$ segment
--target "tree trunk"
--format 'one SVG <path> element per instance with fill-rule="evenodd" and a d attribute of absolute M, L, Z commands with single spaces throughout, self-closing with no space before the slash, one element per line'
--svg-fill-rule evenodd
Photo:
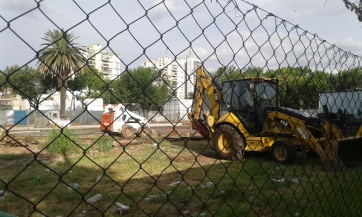
<path fill-rule="evenodd" d="M 62 120 L 67 119 L 66 112 L 66 100 L 67 80 L 63 78 L 58 78 L 58 86 L 60 89 L 60 117 Z"/>
<path fill-rule="evenodd" d="M 141 104 L 141 108 L 143 116 L 144 117 L 147 119 L 148 119 L 148 116 L 149 112 L 146 112 L 146 106 L 143 104 Z"/>

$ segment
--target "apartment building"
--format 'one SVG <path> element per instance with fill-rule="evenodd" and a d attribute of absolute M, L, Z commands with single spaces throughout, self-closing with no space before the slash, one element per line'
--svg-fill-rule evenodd
<path fill-rule="evenodd" d="M 147 60 L 141 64 L 141 67 L 147 67 L 154 68 L 163 72 L 161 73 L 166 76 L 171 83 L 174 91 L 175 91 L 174 96 L 180 99 L 186 99 L 189 95 L 193 93 L 196 79 L 195 74 L 196 69 L 201 66 L 201 61 L 189 54 L 184 58 L 175 60 L 170 58 L 171 57 L 160 58 L 151 61 Z"/>
<path fill-rule="evenodd" d="M 89 65 L 93 66 L 94 67 L 103 74 L 104 78 L 108 78 L 108 79 L 112 80 L 116 78 L 120 75 L 120 59 L 113 53 L 107 52 L 104 48 L 102 51 L 102 45 L 98 44 L 93 44 L 93 45 L 85 47 L 85 56 L 88 60 Z"/>
<path fill-rule="evenodd" d="M 185 96 L 188 97 L 194 92 L 195 82 L 196 84 L 196 70 L 200 67 L 202 63 L 201 62 L 198 58 L 192 56 L 191 52 L 186 58 L 185 61 L 185 73 L 186 71 L 185 78 Z"/>

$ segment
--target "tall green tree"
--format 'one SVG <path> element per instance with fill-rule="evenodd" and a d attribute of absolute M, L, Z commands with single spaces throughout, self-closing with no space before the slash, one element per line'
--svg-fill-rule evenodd
<path fill-rule="evenodd" d="M 226 81 L 230 81 L 234 80 L 241 79 L 243 78 L 241 72 L 242 71 L 235 66 L 233 65 L 231 66 L 224 66 L 220 67 L 213 73 L 211 75 L 214 79 L 216 81 L 221 85 L 222 82 Z"/>
<path fill-rule="evenodd" d="M 58 88 L 60 91 L 60 116 L 63 120 L 66 116 L 65 111 L 66 96 L 66 92 L 68 84 L 68 79 L 73 75 L 82 71 L 85 62 L 85 58 L 81 53 L 85 51 L 74 41 L 79 38 L 72 33 L 65 32 L 62 30 L 48 30 L 42 39 L 45 41 L 42 45 L 44 48 L 40 53 L 38 63 L 40 73 L 45 74 L 50 74 L 57 78 Z"/>
<path fill-rule="evenodd" d="M 265 76 L 263 73 L 263 69 L 259 67 L 249 67 L 241 69 L 240 69 L 234 65 L 230 65 L 232 66 L 227 66 L 219 67 L 216 72 L 212 73 L 212 75 L 211 75 L 215 80 L 221 84 L 221 83 L 225 81 L 229 81 L 247 78 L 254 77 L 261 77 Z"/>
<path fill-rule="evenodd" d="M 35 108 L 37 104 L 39 99 L 40 94 L 44 92 L 45 88 L 42 83 L 42 77 L 37 70 L 31 67 L 27 66 L 21 68 L 15 65 L 15 66 L 8 67 L 4 70 L 3 74 L 0 74 L 0 82 L 1 90 L 7 89 L 11 89 L 12 93 L 20 95 L 24 99 L 28 100 L 29 104 Z"/>
<path fill-rule="evenodd" d="M 333 86 L 335 91 L 348 91 L 356 89 L 361 89 L 362 87 L 362 72 L 361 68 L 351 68 L 351 69 L 340 71 L 332 76 L 330 80 L 331 80 Z"/>
<path fill-rule="evenodd" d="M 161 110 L 163 105 L 166 101 L 172 97 L 172 93 L 171 86 L 170 82 L 158 71 L 151 68 L 144 68 L 140 67 L 136 69 L 131 69 L 125 72 L 121 75 L 119 79 L 113 81 L 110 85 L 113 91 L 114 96 L 119 102 L 124 103 L 139 103 L 143 111 L 156 110 Z"/>
<path fill-rule="evenodd" d="M 301 108 L 302 100 L 300 94 L 301 93 L 303 92 L 301 88 L 301 82 L 302 82 L 301 78 L 309 72 L 308 70 L 304 70 L 303 68 L 288 67 L 284 67 L 276 70 L 271 70 L 266 73 L 269 77 L 277 78 L 279 81 L 279 90 L 281 97 L 281 104 L 288 107 L 295 108 Z"/>
<path fill-rule="evenodd" d="M 41 77 L 41 83 L 45 90 L 50 90 L 48 91 L 54 92 L 54 90 L 56 90 L 58 85 L 57 84 L 57 78 L 55 77 L 51 74 L 43 75 L 39 73 L 39 71 L 37 72 L 41 75 L 42 79 Z"/>
<path fill-rule="evenodd" d="M 86 98 L 89 97 L 96 97 L 96 98 L 100 97 L 100 94 L 99 94 L 102 90 L 106 88 L 107 84 L 109 81 L 103 77 L 102 73 L 93 67 L 89 66 L 85 66 L 83 72 L 76 75 L 74 79 L 69 80 L 68 84 L 70 89 L 74 91 L 82 91 L 82 93 Z"/>
<path fill-rule="evenodd" d="M 361 23 L 362 21 L 362 0 L 343 0 L 344 3 L 346 8 L 351 11 L 356 13 L 357 17 L 358 15 L 358 19 Z"/>
<path fill-rule="evenodd" d="M 299 95 L 300 96 L 296 96 L 300 99 L 300 108 L 306 109 L 310 109 L 317 108 L 319 104 L 319 97 L 320 93 L 327 91 L 331 89 L 331 86 L 329 82 L 330 74 L 322 71 L 314 71 L 316 72 L 306 74 L 299 79 L 299 86 L 300 84 L 298 91 L 295 93 Z"/>

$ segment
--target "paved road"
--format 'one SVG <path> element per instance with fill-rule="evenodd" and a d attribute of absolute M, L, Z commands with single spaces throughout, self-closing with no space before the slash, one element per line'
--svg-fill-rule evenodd
<path fill-rule="evenodd" d="M 152 123 L 151 122 L 150 127 L 152 131 L 157 133 L 160 135 L 166 135 L 171 134 L 173 130 L 175 130 L 180 134 L 186 134 L 186 133 L 191 131 L 192 133 L 191 126 L 189 125 L 178 124 L 164 123 Z M 41 128 L 35 128 L 32 126 L 11 126 L 9 127 L 5 127 L 6 130 L 8 130 L 9 134 L 13 135 L 30 136 L 46 136 L 48 135 L 48 131 L 51 130 L 51 127 Z M 69 129 L 73 129 L 77 131 L 81 135 L 86 135 L 90 134 L 95 135 L 101 135 L 104 133 L 100 131 L 99 126 L 100 125 L 80 125 L 78 126 L 70 126 Z"/>

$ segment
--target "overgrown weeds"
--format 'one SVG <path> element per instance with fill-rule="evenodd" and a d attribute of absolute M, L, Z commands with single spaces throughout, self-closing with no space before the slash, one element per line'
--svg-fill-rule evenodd
<path fill-rule="evenodd" d="M 113 146 L 114 139 L 112 137 L 108 136 L 104 136 L 100 138 L 95 142 L 95 144 L 94 145 L 99 152 L 110 152 L 112 150 Z"/>
<path fill-rule="evenodd" d="M 66 128 L 59 129 L 53 128 L 53 129 L 49 131 L 48 138 L 46 142 L 46 150 L 48 153 L 57 154 L 69 154 L 76 153 L 80 151 L 80 147 L 79 147 L 77 142 L 79 139 L 79 137 L 76 131 Z"/>

